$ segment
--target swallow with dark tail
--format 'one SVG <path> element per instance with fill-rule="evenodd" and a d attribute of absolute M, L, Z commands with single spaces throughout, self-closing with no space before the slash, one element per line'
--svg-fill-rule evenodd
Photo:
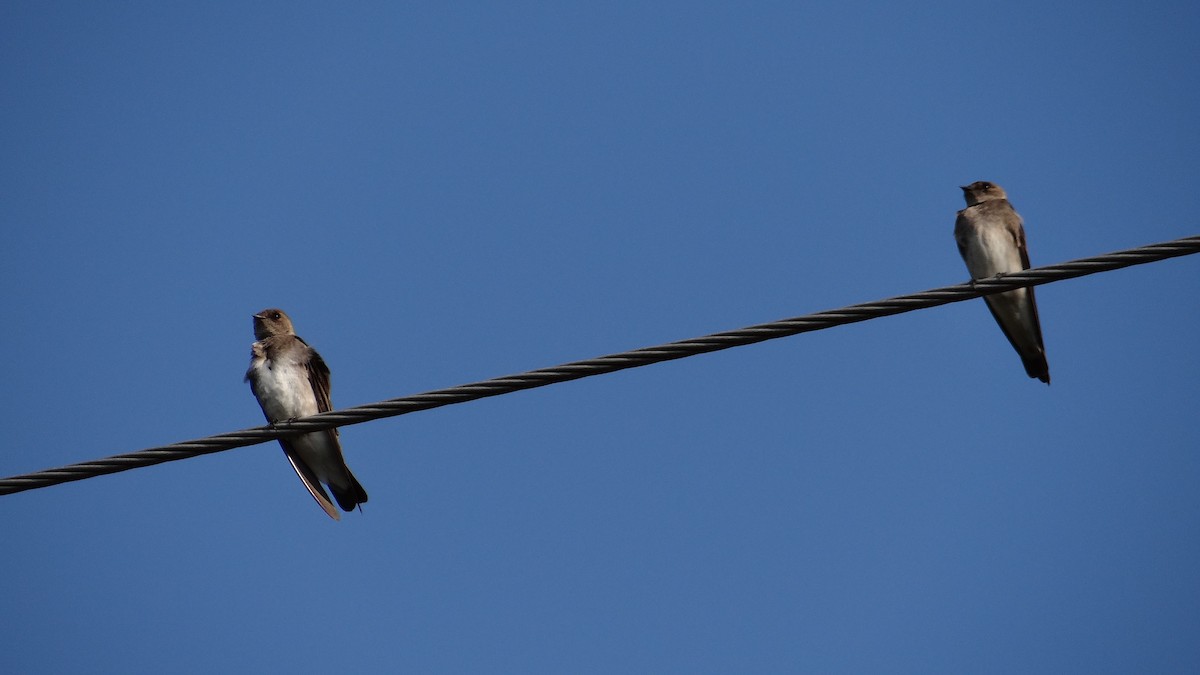
<path fill-rule="evenodd" d="M 253 315 L 254 336 L 251 361 L 245 376 L 268 421 L 272 424 L 331 410 L 330 371 L 321 356 L 295 333 L 291 320 L 281 309 L 270 308 Z M 312 496 L 330 517 L 339 521 L 340 516 L 322 485 L 327 485 L 341 509 L 348 512 L 368 500 L 366 493 L 346 464 L 336 428 L 281 438 L 277 439 L 292 466 Z"/>
<path fill-rule="evenodd" d="M 968 207 L 958 212 L 954 234 L 959 251 L 973 279 L 979 280 L 1029 269 L 1030 265 L 1022 219 L 1008 201 L 1005 191 L 998 185 L 985 181 L 979 181 L 961 187 Z M 1025 287 L 983 297 L 989 310 L 1020 357 L 1028 376 L 1049 384 L 1050 378 L 1033 287 Z"/>

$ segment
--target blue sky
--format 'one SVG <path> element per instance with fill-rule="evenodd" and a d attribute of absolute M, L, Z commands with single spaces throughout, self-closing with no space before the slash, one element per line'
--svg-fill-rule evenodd
<path fill-rule="evenodd" d="M 345 407 L 966 280 L 951 234 L 962 183 L 1000 182 L 1024 218 L 1035 266 L 1200 233 L 1191 191 L 1200 181 L 1200 7 L 1193 3 L 453 3 L 7 3 L 0 6 L 1 283 L 6 414 L 14 426 L 0 473 L 16 474 L 261 424 L 261 413 L 244 382 L 254 311 L 281 306 L 332 367 L 334 405 Z M 1037 291 L 1053 386 L 1031 381 L 980 300 L 343 429 L 347 460 L 371 496 L 364 510 L 332 523 L 312 502 L 273 443 L 0 498 L 5 527 L 0 648 L 11 672 L 1195 672 L 1200 666 L 1200 429 L 1198 425 L 1200 258 L 1191 257 L 1046 286 Z"/>

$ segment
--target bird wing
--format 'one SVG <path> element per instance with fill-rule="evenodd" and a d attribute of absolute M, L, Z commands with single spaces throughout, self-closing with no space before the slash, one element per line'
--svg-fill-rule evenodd
<path fill-rule="evenodd" d="M 280 437 L 279 441 L 291 465 L 311 495 L 326 513 L 335 520 L 340 520 L 340 515 L 323 487 L 309 466 L 301 460 L 288 440 Z"/>
<path fill-rule="evenodd" d="M 331 401 L 331 374 L 327 365 L 317 351 L 309 346 L 301 338 L 297 338 L 308 348 L 309 353 L 306 366 L 309 381 L 315 396 L 319 413 L 328 412 L 333 409 Z M 335 428 L 328 431 L 334 444 L 338 444 L 339 431 Z"/>
<path fill-rule="evenodd" d="M 330 370 L 318 352 L 304 343 L 308 350 L 307 368 L 308 378 L 316 397 L 319 412 L 327 412 L 332 409 L 330 391 Z"/>
<path fill-rule="evenodd" d="M 1014 235 L 1021 259 L 1022 269 L 1026 270 L 1030 268 L 1030 263 L 1027 249 L 1025 233 L 1022 223 L 1018 215 Z"/>
<path fill-rule="evenodd" d="M 966 261 L 967 253 L 967 246 L 966 244 L 967 232 L 970 226 L 968 219 L 964 216 L 965 210 L 957 212 L 954 234 L 957 247 L 961 257 Z"/>

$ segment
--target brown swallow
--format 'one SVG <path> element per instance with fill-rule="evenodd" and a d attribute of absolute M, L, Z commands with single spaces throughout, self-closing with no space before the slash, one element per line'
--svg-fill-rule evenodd
<path fill-rule="evenodd" d="M 955 236 L 959 251 L 973 279 L 978 280 L 1029 269 L 1030 265 L 1022 219 L 1008 201 L 1005 191 L 998 185 L 985 181 L 979 181 L 961 187 L 968 207 L 957 212 Z M 1050 378 L 1033 287 L 1026 287 L 983 297 L 1001 329 L 1021 358 L 1027 375 L 1049 384 Z"/>
<path fill-rule="evenodd" d="M 290 318 L 280 309 L 270 308 L 253 315 L 254 334 L 257 341 L 252 345 L 252 358 L 245 376 L 268 421 L 272 424 L 331 410 L 330 387 L 330 371 L 321 356 L 301 338 L 296 335 Z M 327 514 L 337 521 L 341 518 L 321 483 L 327 484 L 339 506 L 347 512 L 368 500 L 367 494 L 351 472 L 345 461 L 336 428 L 278 439 L 290 463 L 310 493 Z"/>

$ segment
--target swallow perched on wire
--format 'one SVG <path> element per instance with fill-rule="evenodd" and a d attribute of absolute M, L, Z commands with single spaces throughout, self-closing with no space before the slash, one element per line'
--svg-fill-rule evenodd
<path fill-rule="evenodd" d="M 253 315 L 254 341 L 250 365 L 245 376 L 268 421 L 272 424 L 331 410 L 330 371 L 319 354 L 295 333 L 291 320 L 281 309 L 270 308 Z M 339 506 L 347 512 L 368 501 L 368 496 L 345 463 L 336 428 L 277 439 L 289 461 L 309 492 L 330 517 L 338 521 L 340 517 L 321 483 L 327 484 Z"/>
<path fill-rule="evenodd" d="M 959 251 L 973 279 L 978 280 L 1029 269 L 1030 265 L 1022 219 L 1008 201 L 1005 191 L 998 185 L 984 180 L 961 186 L 968 207 L 958 212 L 954 233 Z M 1028 376 L 1049 384 L 1050 378 L 1033 287 L 1025 287 L 983 297 L 989 310 L 1020 357 Z"/>

